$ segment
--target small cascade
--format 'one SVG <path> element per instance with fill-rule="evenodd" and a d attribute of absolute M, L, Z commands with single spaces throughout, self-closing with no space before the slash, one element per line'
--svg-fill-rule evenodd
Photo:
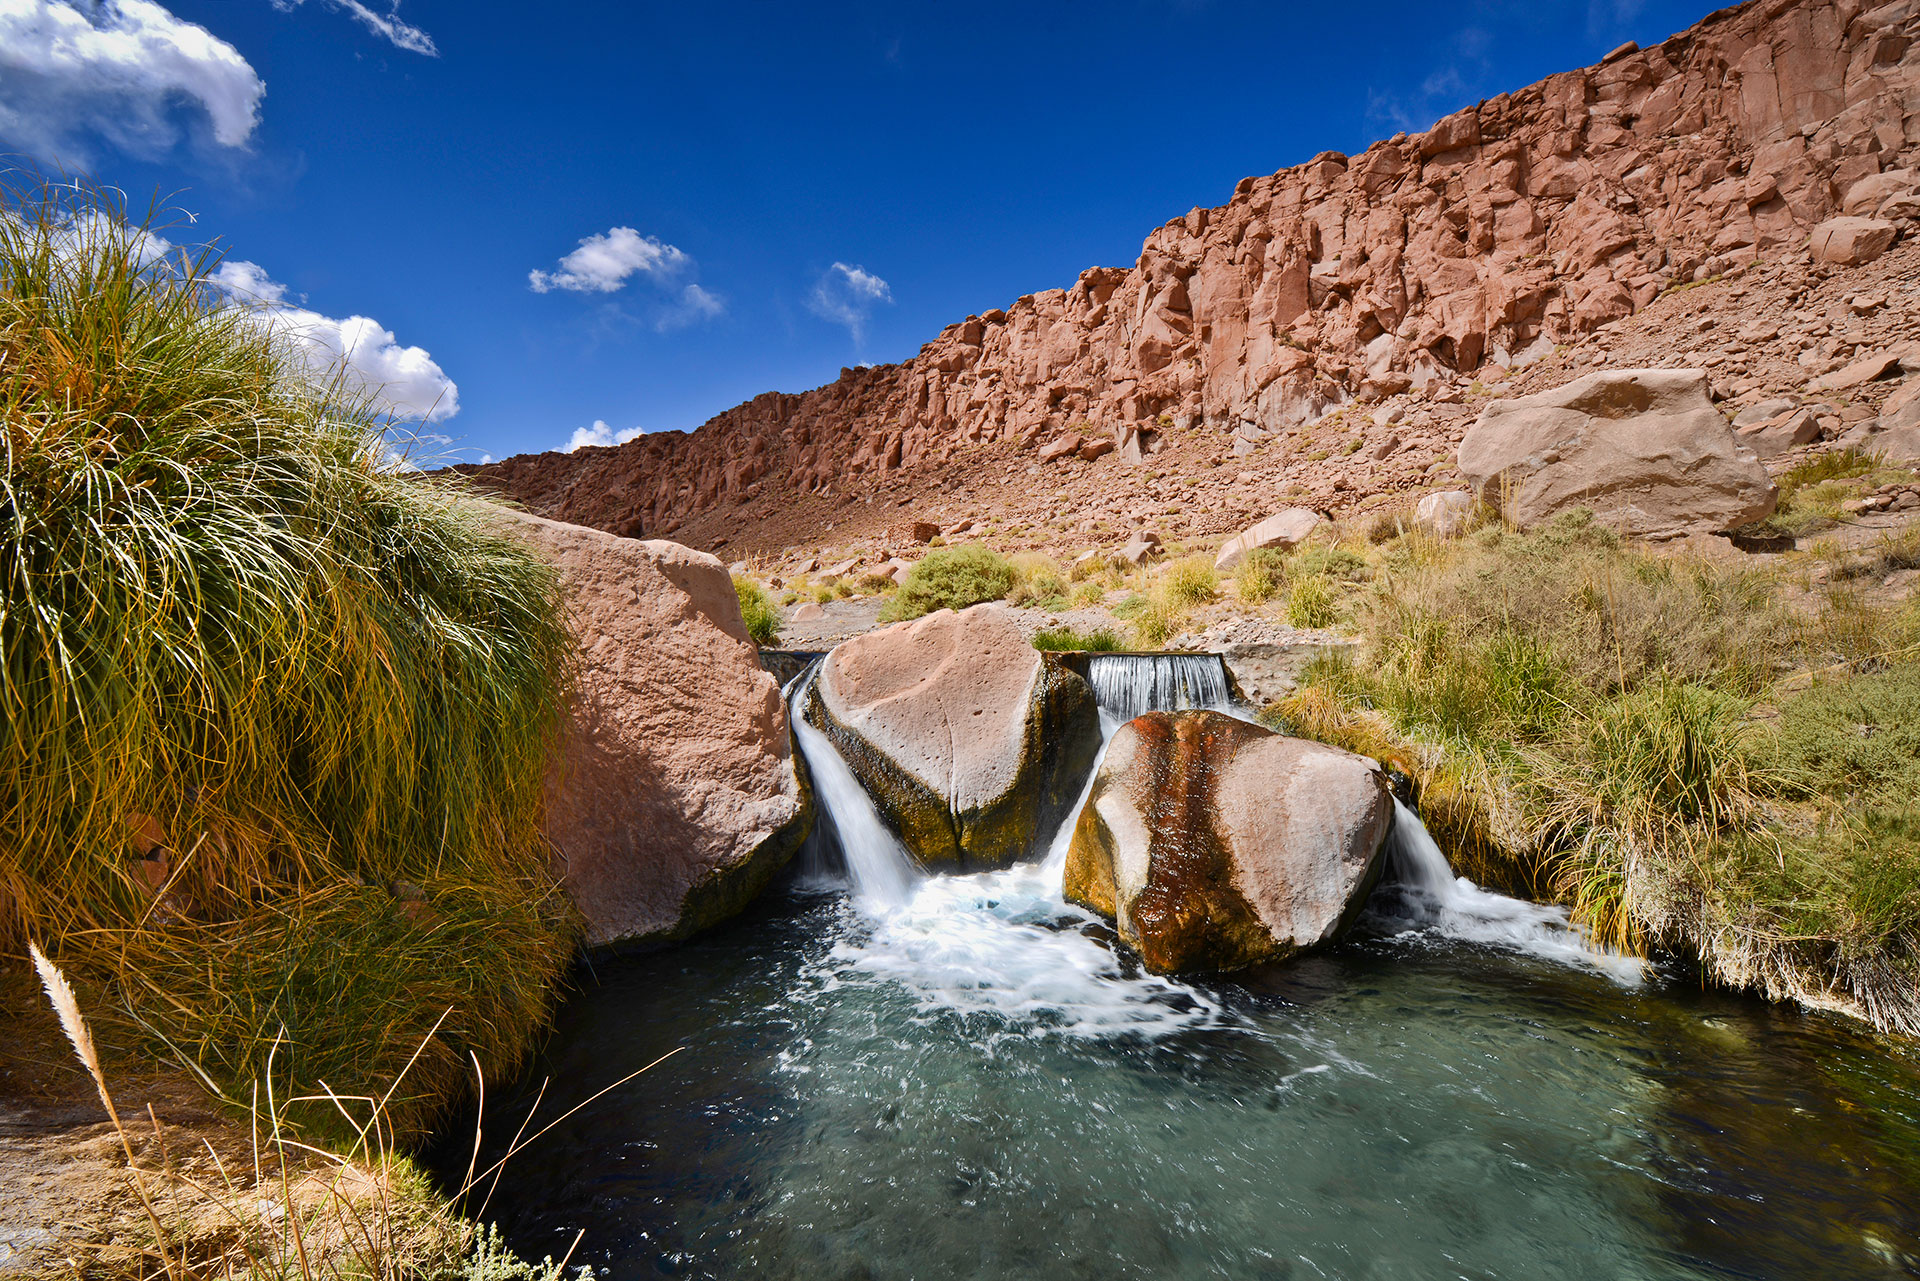
<path fill-rule="evenodd" d="M 797 748 L 804 757 L 812 777 L 816 803 L 837 837 L 854 893 L 864 906 L 885 910 L 900 907 L 910 899 L 923 875 L 913 858 L 884 823 L 868 795 L 827 736 L 804 719 L 804 703 L 819 669 L 816 661 L 787 686 L 791 724 Z"/>
<path fill-rule="evenodd" d="M 1396 812 L 1381 883 L 1367 906 L 1375 925 L 1392 934 L 1419 931 L 1463 941 L 1503 947 L 1559 962 L 1589 965 L 1625 984 L 1638 983 L 1645 973 L 1640 960 L 1598 949 L 1586 931 L 1572 923 L 1564 908 L 1526 902 L 1479 887 L 1465 877 L 1456 877 L 1443 853 L 1414 810 L 1395 799 Z"/>
<path fill-rule="evenodd" d="M 1146 712 L 1199 709 L 1230 710 L 1231 696 L 1224 660 L 1216 653 L 1164 653 L 1160 654 L 1095 654 L 1088 659 L 1087 674 L 1107 733 Z"/>

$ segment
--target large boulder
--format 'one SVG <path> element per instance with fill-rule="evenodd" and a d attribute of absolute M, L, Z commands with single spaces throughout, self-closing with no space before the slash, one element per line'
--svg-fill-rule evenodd
<path fill-rule="evenodd" d="M 1233 569 L 1252 551 L 1263 549 L 1290 549 L 1304 542 L 1321 522 L 1319 513 L 1303 508 L 1288 508 L 1262 520 L 1225 543 L 1216 557 L 1216 569 L 1223 572 Z"/>
<path fill-rule="evenodd" d="M 556 873 L 583 917 L 589 945 L 661 942 L 686 936 L 740 911 L 791 857 L 811 826 L 812 808 L 792 750 L 784 703 L 773 677 L 761 668 L 727 570 L 716 557 L 671 542 L 635 540 L 514 512 L 500 512 L 507 531 L 533 544 L 559 569 L 580 654 L 576 703 L 548 783 L 548 830 Z"/>
<path fill-rule="evenodd" d="M 1115 921 L 1119 936 L 1157 973 L 1227 970 L 1287 956 L 1333 940 L 1356 914 L 1379 877 L 1394 810 L 1384 773 L 1368 759 L 1310 741 L 1283 736 L 1214 711 L 1147 712 L 1115 733 L 1072 838 L 1064 877 L 1066 897 Z"/>
<path fill-rule="evenodd" d="M 1815 261 L 1842 266 L 1863 265 L 1876 259 L 1892 245 L 1898 233 L 1898 225 L 1881 219 L 1851 216 L 1843 216 L 1825 221 L 1814 228 L 1809 240 L 1809 246 Z"/>
<path fill-rule="evenodd" d="M 1075 800 L 1098 748 L 1098 718 L 1090 687 L 1077 675 L 1042 658 L 1007 607 L 993 602 L 960 611 L 944 610 L 850 640 L 835 648 L 824 663 L 805 714 L 830 738 L 910 852 L 926 866 L 967 869 L 1004 866 L 1037 850 Z"/>
<path fill-rule="evenodd" d="M 1601 521 L 1634 536 L 1657 539 L 1728 530 L 1768 516 L 1774 508 L 1778 492 L 1754 452 L 1740 445 L 1710 398 L 1704 371 L 1639 369 L 1595 372 L 1551 391 L 1490 403 L 1463 439 L 1457 456 L 1460 471 L 1484 501 L 1498 504 L 1508 520 L 1525 529 L 1575 507 L 1590 508 Z"/>

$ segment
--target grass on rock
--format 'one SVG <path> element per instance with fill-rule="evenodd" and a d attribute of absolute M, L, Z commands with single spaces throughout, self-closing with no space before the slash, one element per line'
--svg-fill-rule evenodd
<path fill-rule="evenodd" d="M 405 1059 L 424 1047 L 391 1114 L 411 1130 L 464 1087 L 474 1055 L 496 1079 L 517 1068 L 569 957 L 576 928 L 547 871 L 541 788 L 569 689 L 571 654 L 555 572 L 495 529 L 459 484 L 395 464 L 370 401 L 345 384 L 318 385 L 260 312 L 244 309 L 208 284 L 213 257 L 153 252 L 153 241 L 108 198 L 68 185 L 8 192 L 0 217 L 0 390 L 8 462 L 0 488 L 5 730 L 0 742 L 0 948 L 18 953 L 34 938 L 93 994 L 105 1025 L 195 1069 L 220 1090 L 261 1078 L 276 1035 L 278 1090 L 308 1094 L 321 1077 L 343 1094 L 398 1078 Z"/>
<path fill-rule="evenodd" d="M 1033 638 L 1033 647 L 1045 651 L 1073 651 L 1114 652 L 1123 649 L 1121 638 L 1109 628 L 1098 628 L 1088 632 L 1080 632 L 1065 628 L 1041 630 Z"/>

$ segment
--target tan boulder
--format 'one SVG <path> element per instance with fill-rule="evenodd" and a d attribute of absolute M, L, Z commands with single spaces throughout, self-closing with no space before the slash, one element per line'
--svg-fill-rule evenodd
<path fill-rule="evenodd" d="M 959 612 L 944 610 L 849 640 L 833 650 L 823 667 L 806 714 L 828 735 L 908 849 L 928 866 L 972 868 L 1003 866 L 1035 851 L 1076 798 L 1098 745 L 1097 711 L 1087 682 L 1035 651 L 1010 608 L 990 602 Z"/>
<path fill-rule="evenodd" d="M 823 607 L 817 602 L 804 602 L 797 607 L 789 620 L 796 623 L 805 623 L 817 621 L 826 618 L 826 613 Z"/>
<path fill-rule="evenodd" d="M 1083 444 L 1083 439 L 1079 435 L 1073 434 L 1051 441 L 1039 449 L 1038 454 L 1041 463 L 1049 463 L 1077 454 Z"/>
<path fill-rule="evenodd" d="M 1808 245 L 1817 261 L 1844 266 L 1863 265 L 1876 259 L 1892 245 L 1899 229 L 1894 223 L 1872 218 L 1844 216 L 1825 221 L 1814 228 Z"/>
<path fill-rule="evenodd" d="M 1795 409 L 1761 421 L 1736 427 L 1735 436 L 1739 443 L 1752 450 L 1759 459 L 1770 459 L 1818 439 L 1821 434 L 1820 424 L 1812 412 L 1805 409 Z"/>
<path fill-rule="evenodd" d="M 556 873 L 585 920 L 589 945 L 662 941 L 686 936 L 740 911 L 790 858 L 810 827 L 811 813 L 791 751 L 785 707 L 773 677 L 763 670 L 746 629 L 727 569 L 716 557 L 665 541 L 639 541 L 504 510 L 499 515 L 507 531 L 533 544 L 560 572 L 579 649 L 579 682 L 575 707 L 548 785 L 548 830 Z"/>
<path fill-rule="evenodd" d="M 1865 218 L 1879 216 L 1882 208 L 1889 200 L 1901 196 L 1911 196 L 1920 191 L 1920 178 L 1910 169 L 1894 169 L 1863 178 L 1849 187 L 1842 201 L 1842 212 L 1846 215 Z"/>
<path fill-rule="evenodd" d="M 1902 372 L 1903 360 L 1913 358 L 1898 351 L 1883 351 L 1871 354 L 1830 373 L 1814 379 L 1807 384 L 1807 390 L 1813 394 L 1849 390 L 1869 382 L 1898 376 Z"/>
<path fill-rule="evenodd" d="M 1417 527 L 1442 538 L 1451 538 L 1463 533 L 1471 522 L 1477 501 L 1471 492 L 1460 490 L 1431 493 L 1422 497 L 1416 506 L 1414 519 Z"/>
<path fill-rule="evenodd" d="M 1778 493 L 1755 454 L 1737 443 L 1729 425 L 1709 399 L 1707 377 L 1701 370 L 1642 370 L 1599 371 L 1547 392 L 1489 403 L 1460 444 L 1458 462 L 1462 475 L 1485 502 L 1498 503 L 1506 518 L 1522 528 L 1537 525 L 1566 510 L 1585 507 L 1604 523 L 1638 537 L 1658 539 L 1727 530 L 1770 515 Z"/>
<path fill-rule="evenodd" d="M 1297 507 L 1286 509 L 1262 520 L 1225 543 L 1216 557 L 1216 569 L 1224 572 L 1232 569 L 1252 551 L 1259 549 L 1291 549 L 1306 541 L 1321 521 L 1320 515 L 1312 510 Z"/>
<path fill-rule="evenodd" d="M 1357 913 L 1378 878 L 1395 811 L 1383 772 L 1371 760 L 1306 740 L 1286 737 L 1218 712 L 1150 712 L 1124 725 L 1113 738 L 1072 836 L 1063 882 L 1067 898 L 1113 920 L 1120 936 L 1155 973 L 1228 970 L 1287 956 L 1332 941 Z"/>

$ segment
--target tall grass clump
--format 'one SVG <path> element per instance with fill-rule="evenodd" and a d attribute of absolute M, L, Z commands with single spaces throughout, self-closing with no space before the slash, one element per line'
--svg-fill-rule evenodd
<path fill-rule="evenodd" d="M 1020 583 L 1020 574 L 1005 557 L 981 544 L 936 548 L 914 565 L 905 582 L 881 610 L 880 622 L 893 622 L 916 618 L 940 609 L 963 609 L 972 605 L 1005 598 Z"/>
<path fill-rule="evenodd" d="M 1201 554 L 1181 558 L 1162 571 L 1160 588 L 1171 605 L 1182 610 L 1211 602 L 1218 594 L 1219 576 L 1211 557 Z"/>
<path fill-rule="evenodd" d="M 158 253 L 146 227 L 99 193 L 74 184 L 7 191 L 0 213 L 0 407 L 7 463 L 0 489 L 0 612 L 5 677 L 0 678 L 0 948 L 17 953 L 31 935 L 82 981 L 112 995 L 107 1020 L 192 1068 L 217 1089 L 258 1077 L 276 1035 L 286 1086 L 305 1089 L 324 1071 L 334 1089 L 397 1076 L 400 1062 L 425 1044 L 395 1114 L 416 1125 L 461 1086 L 472 1054 L 497 1074 L 517 1065 L 570 951 L 573 926 L 546 869 L 541 790 L 568 691 L 571 648 L 554 571 L 493 526 L 455 481 L 423 476 L 392 460 L 379 414 L 346 384 L 320 385 L 267 322 L 210 287 L 213 254 Z"/>
<path fill-rule="evenodd" d="M 739 574 L 733 574 L 732 581 L 749 635 L 755 645 L 763 648 L 777 645 L 779 641 L 779 614 L 765 588 L 756 581 Z"/>
<path fill-rule="evenodd" d="M 1010 563 L 1018 576 L 1018 582 L 1005 596 L 1010 604 L 1053 610 L 1066 608 L 1072 587 L 1066 574 L 1053 559 L 1037 552 L 1024 552 L 1011 557 Z"/>
<path fill-rule="evenodd" d="M 1258 548 L 1247 553 L 1235 568 L 1235 594 L 1243 604 L 1252 605 L 1264 604 L 1279 595 L 1287 584 L 1286 554 L 1278 549 Z"/>

